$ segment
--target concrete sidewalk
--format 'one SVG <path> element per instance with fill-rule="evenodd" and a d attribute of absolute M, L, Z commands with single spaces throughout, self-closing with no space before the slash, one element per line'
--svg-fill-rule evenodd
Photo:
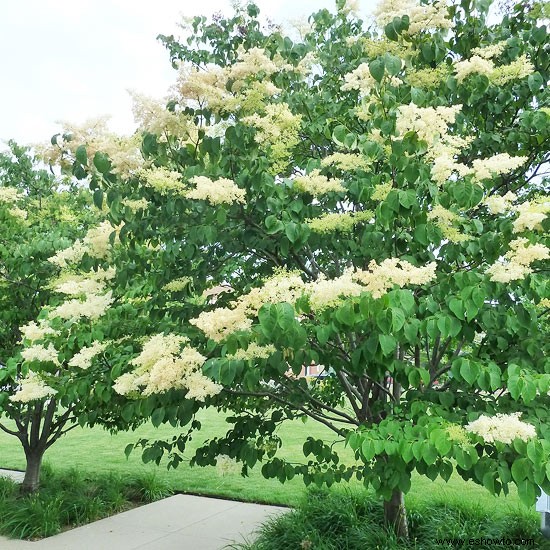
<path fill-rule="evenodd" d="M 189 495 L 176 495 L 169 498 L 147 505 L 35 542 L 20 541 L 0 537 L 0 550 L 7 550 L 192 550 L 219 550 L 232 543 L 251 539 L 256 528 L 269 517 L 288 510 L 280 507 L 260 505 Z"/>

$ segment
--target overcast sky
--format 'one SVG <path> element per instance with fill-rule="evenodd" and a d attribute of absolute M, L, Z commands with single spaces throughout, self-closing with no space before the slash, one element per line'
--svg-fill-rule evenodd
<path fill-rule="evenodd" d="M 203 14 L 208 15 L 221 11 L 227 14 L 232 13 L 230 0 L 157 0 L 153 2 L 141 0 L 0 0 L 0 67 L 2 78 L 0 89 L 0 143 L 12 138 L 21 143 L 35 143 L 47 140 L 59 130 L 58 121 L 81 123 L 94 116 L 111 115 L 111 127 L 118 132 L 131 132 L 133 128 L 130 99 L 126 90 L 130 89 L 157 97 L 163 97 L 174 78 L 167 51 L 156 39 L 157 34 L 179 34 L 177 24 L 183 16 Z M 324 7 L 334 10 L 334 0 L 256 0 L 263 14 L 277 21 L 296 19 Z M 374 0 L 362 0 L 361 7 L 366 10 Z"/>

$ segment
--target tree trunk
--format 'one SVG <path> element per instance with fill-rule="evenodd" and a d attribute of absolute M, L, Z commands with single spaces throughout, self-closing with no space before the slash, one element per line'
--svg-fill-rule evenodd
<path fill-rule="evenodd" d="M 20 489 L 22 494 L 27 494 L 32 493 L 38 490 L 40 482 L 40 474 L 41 464 L 44 452 L 41 450 L 33 449 L 26 453 L 26 467 L 24 479 Z"/>
<path fill-rule="evenodd" d="M 408 538 L 409 534 L 408 529 L 408 525 L 403 493 L 398 490 L 394 490 L 389 501 L 384 501 L 384 516 L 386 523 L 392 527 L 396 535 L 401 538 Z"/>

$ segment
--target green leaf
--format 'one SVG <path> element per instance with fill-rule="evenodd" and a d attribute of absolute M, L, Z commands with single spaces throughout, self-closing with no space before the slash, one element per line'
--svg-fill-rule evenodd
<path fill-rule="evenodd" d="M 85 145 L 81 145 L 76 149 L 75 154 L 76 160 L 83 165 L 87 165 L 88 161 L 86 149 Z"/>
<path fill-rule="evenodd" d="M 161 407 L 154 410 L 151 416 L 151 423 L 152 423 L 154 427 L 158 427 L 164 421 L 165 417 L 166 411 L 164 407 Z"/>
<path fill-rule="evenodd" d="M 110 171 L 111 167 L 111 163 L 108 156 L 105 154 L 100 152 L 96 152 L 94 156 L 93 163 L 95 167 L 98 171 L 104 175 L 107 175 Z"/>
<path fill-rule="evenodd" d="M 422 458 L 427 465 L 431 465 L 434 464 L 438 457 L 438 453 L 435 447 L 431 445 L 427 444 L 423 447 L 422 452 Z"/>
<path fill-rule="evenodd" d="M 344 303 L 342 307 L 338 308 L 335 313 L 336 319 L 341 323 L 348 326 L 353 326 L 355 323 L 355 314 L 353 305 L 349 303 Z"/>
<path fill-rule="evenodd" d="M 348 134 L 348 131 L 346 127 L 342 125 L 337 125 L 334 129 L 332 133 L 332 140 L 338 145 L 342 147 L 344 146 L 344 142 L 347 134 Z"/>
<path fill-rule="evenodd" d="M 369 70 L 372 76 L 377 82 L 381 82 L 384 75 L 385 67 L 384 59 L 382 57 L 378 57 L 369 63 Z"/>
<path fill-rule="evenodd" d="M 527 458 L 517 458 L 512 465 L 511 470 L 512 477 L 517 485 L 521 482 L 530 477 L 531 470 L 531 466 Z"/>
<path fill-rule="evenodd" d="M 127 459 L 130 455 L 134 449 L 134 445 L 135 444 L 131 443 L 127 445 L 126 446 L 124 452 L 124 453 Z"/>
<path fill-rule="evenodd" d="M 391 22 L 385 26 L 384 29 L 385 34 L 389 40 L 394 41 L 398 41 L 399 37 L 394 22 Z"/>
<path fill-rule="evenodd" d="M 382 351 L 384 355 L 390 355 L 395 349 L 397 345 L 396 339 L 391 335 L 383 334 L 379 334 L 379 340 Z"/>
<path fill-rule="evenodd" d="M 284 226 L 283 222 L 277 219 L 277 217 L 273 215 L 268 215 L 264 222 L 266 229 L 267 234 L 274 234 L 279 232 L 283 230 Z"/>
<path fill-rule="evenodd" d="M 288 330 L 296 324 L 295 316 L 296 314 L 293 306 L 286 302 L 281 303 L 276 305 L 278 317 L 278 323 L 280 327 L 284 330 Z"/>
<path fill-rule="evenodd" d="M 394 332 L 398 332 L 404 326 L 405 322 L 405 315 L 401 309 L 397 308 L 391 308 L 392 322 L 392 328 Z"/>
<path fill-rule="evenodd" d="M 532 482 L 528 480 L 524 480 L 524 481 L 517 483 L 518 495 L 520 499 L 526 506 L 531 507 L 533 506 L 536 500 L 537 496 L 536 489 L 536 485 Z"/>
<path fill-rule="evenodd" d="M 527 80 L 529 88 L 533 94 L 534 94 L 539 91 L 541 87 L 543 84 L 543 79 L 540 73 L 536 72 L 529 75 Z"/>
<path fill-rule="evenodd" d="M 100 189 L 96 189 L 93 194 L 93 200 L 94 204 L 97 208 L 101 210 L 103 206 L 103 191 Z"/>
<path fill-rule="evenodd" d="M 297 223 L 293 222 L 290 222 L 285 224 L 284 229 L 285 229 L 285 233 L 287 237 L 291 243 L 295 243 L 300 237 L 300 227 Z"/>
<path fill-rule="evenodd" d="M 384 64 L 386 69 L 390 75 L 395 76 L 400 72 L 401 68 L 401 59 L 388 53 L 384 54 Z M 372 70 L 371 73 L 372 75 Z"/>
<path fill-rule="evenodd" d="M 461 299 L 454 298 L 450 300 L 449 304 L 449 308 L 459 320 L 464 320 L 464 304 Z"/>
<path fill-rule="evenodd" d="M 470 384 L 473 384 L 479 375 L 480 369 L 478 364 L 470 361 L 469 359 L 462 358 L 460 364 L 460 374 L 463 379 Z"/>

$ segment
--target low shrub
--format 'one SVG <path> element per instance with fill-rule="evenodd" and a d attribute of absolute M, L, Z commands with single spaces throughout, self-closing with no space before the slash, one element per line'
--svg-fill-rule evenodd
<path fill-rule="evenodd" d="M 17 484 L 7 478 L 0 478 L 0 534 L 14 538 L 27 539 L 38 539 L 51 536 L 63 530 L 92 522 L 116 513 L 168 496 L 171 492 L 163 480 L 159 480 L 150 474 L 127 480 L 117 475 L 106 475 L 93 478 L 74 469 L 61 472 L 53 472 L 47 465 L 42 472 L 41 490 L 31 495 L 21 495 Z"/>
<path fill-rule="evenodd" d="M 408 541 L 398 540 L 392 531 L 384 525 L 382 504 L 369 494 L 349 491 L 332 491 L 315 489 L 309 491 L 303 502 L 295 509 L 283 515 L 271 519 L 259 529 L 257 538 L 254 542 L 231 546 L 235 549 L 249 550 L 438 550 L 444 547 L 460 547 L 449 542 L 445 543 L 441 539 L 478 539 L 482 537 L 496 539 L 533 539 L 530 548 L 550 548 L 550 541 L 543 538 L 538 527 L 539 516 L 534 512 L 522 509 L 511 510 L 508 514 L 496 517 L 491 511 L 465 498 L 463 502 L 450 504 L 435 501 L 427 505 L 418 505 L 408 510 L 410 537 Z M 505 546 L 509 548 L 526 548 L 520 544 Z"/>

